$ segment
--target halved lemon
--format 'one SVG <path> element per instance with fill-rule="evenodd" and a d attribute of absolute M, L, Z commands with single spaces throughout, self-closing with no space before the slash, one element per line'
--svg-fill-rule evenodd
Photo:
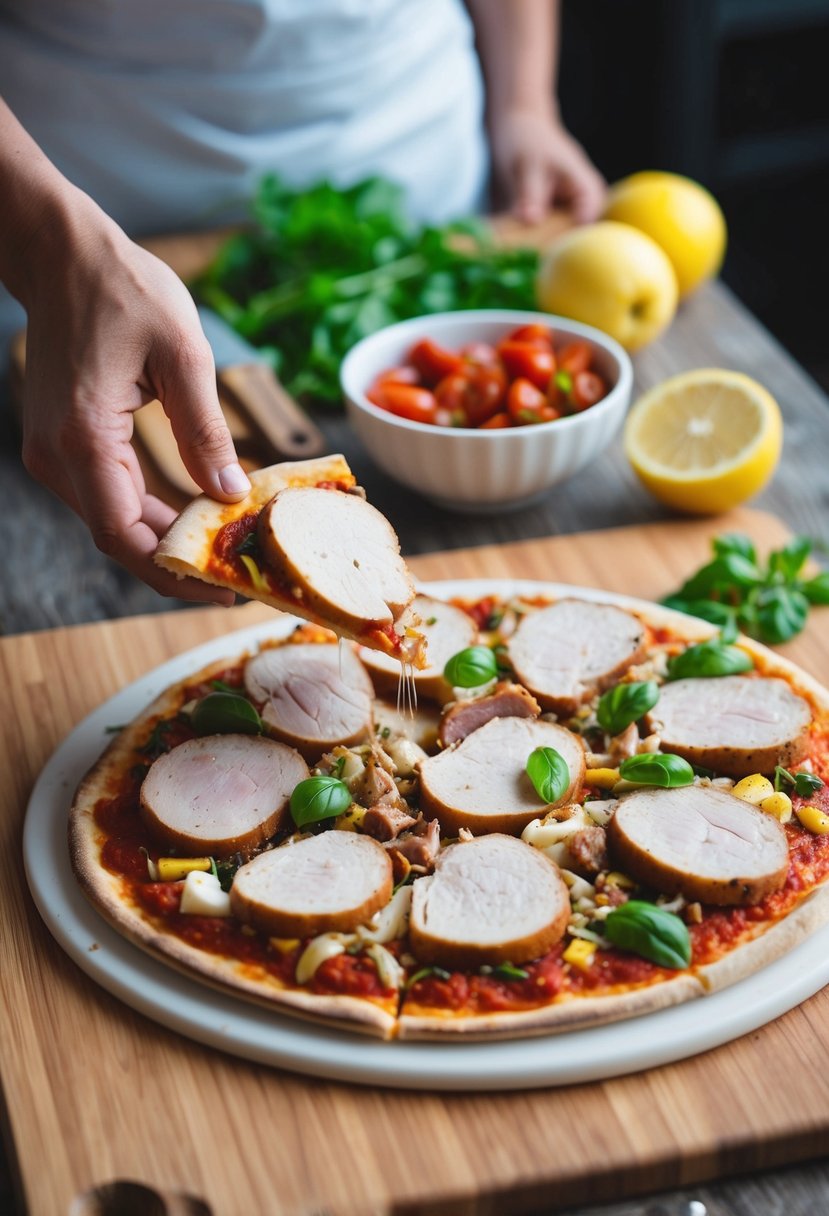
<path fill-rule="evenodd" d="M 771 478 L 782 449 L 783 422 L 777 402 L 764 387 L 746 375 L 724 369 L 702 369 L 673 376 L 647 392 L 633 407 L 625 425 L 624 448 L 630 463 L 645 486 L 663 503 L 684 512 L 708 515 L 725 511 L 755 495 Z"/>

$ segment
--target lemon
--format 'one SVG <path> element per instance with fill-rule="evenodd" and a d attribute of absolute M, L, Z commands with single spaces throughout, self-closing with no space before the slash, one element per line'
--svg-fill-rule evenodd
<path fill-rule="evenodd" d="M 676 375 L 650 390 L 633 406 L 625 425 L 624 448 L 629 461 L 642 482 L 662 502 L 685 513 L 710 514 L 726 511 L 756 494 L 770 479 L 781 453 L 783 424 L 778 404 L 765 388 L 745 374 L 721 369 L 702 369 Z"/>
<path fill-rule="evenodd" d="M 667 172 L 649 171 L 635 174 L 616 183 L 609 191 L 604 218 L 630 224 L 644 232 L 660 245 L 671 261 L 678 281 L 680 298 L 684 298 L 706 280 L 717 274 L 722 263 L 727 239 L 726 223 L 718 203 L 710 193 L 691 179 Z"/>

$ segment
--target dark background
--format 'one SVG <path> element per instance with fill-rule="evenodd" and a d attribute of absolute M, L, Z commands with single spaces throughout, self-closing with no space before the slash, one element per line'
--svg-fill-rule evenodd
<path fill-rule="evenodd" d="M 664 169 L 686 174 L 709 187 L 721 203 L 728 223 L 729 245 L 723 276 L 736 293 L 825 388 L 829 390 L 829 46 L 829 0 L 563 0 L 559 91 L 565 123 L 584 144 L 609 182 L 639 169 Z"/>

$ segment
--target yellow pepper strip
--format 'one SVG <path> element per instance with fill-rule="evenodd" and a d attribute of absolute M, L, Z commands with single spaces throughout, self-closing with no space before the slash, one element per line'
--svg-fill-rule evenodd
<path fill-rule="evenodd" d="M 813 805 L 809 804 L 800 807 L 795 811 L 802 826 L 807 830 L 815 834 L 829 834 L 829 816 Z"/>
<path fill-rule="evenodd" d="M 176 881 L 184 878 L 193 871 L 206 872 L 211 871 L 211 858 L 160 858 L 156 861 L 160 881 Z"/>
<path fill-rule="evenodd" d="M 605 875 L 604 884 L 605 887 L 612 886 L 620 888 L 624 890 L 632 890 L 636 885 L 633 880 L 623 873 L 618 871 L 610 871 Z"/>
<path fill-rule="evenodd" d="M 607 790 L 611 790 L 620 781 L 620 774 L 618 769 L 603 767 L 602 768 L 588 769 L 585 772 L 584 782 L 588 785 Z"/>
<path fill-rule="evenodd" d="M 582 970 L 587 970 L 592 964 L 596 951 L 596 946 L 590 941 L 579 939 L 573 939 L 562 954 L 563 961 Z"/>
<path fill-rule="evenodd" d="M 762 811 L 775 817 L 782 824 L 788 823 L 792 818 L 793 810 L 791 798 L 784 792 L 778 791 L 763 800 L 759 805 Z"/>
<path fill-rule="evenodd" d="M 285 954 L 290 953 L 300 945 L 302 939 L 296 938 L 289 938 L 269 937 L 269 944 L 280 953 Z"/>
<path fill-rule="evenodd" d="M 775 792 L 772 782 L 760 773 L 755 773 L 741 779 L 733 788 L 731 792 L 735 796 L 753 805 L 759 805 L 766 799 L 770 798 Z"/>
<path fill-rule="evenodd" d="M 244 554 L 240 554 L 240 559 L 247 570 L 254 588 L 261 593 L 267 593 L 270 589 L 266 580 L 254 559 L 250 555 Z"/>

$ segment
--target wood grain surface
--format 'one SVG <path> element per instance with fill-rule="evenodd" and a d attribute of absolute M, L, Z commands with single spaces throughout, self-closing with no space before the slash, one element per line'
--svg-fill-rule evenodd
<path fill-rule="evenodd" d="M 259 605 L 228 610 L 208 609 L 50 631 L 0 640 L 0 670 L 7 693 L 0 748 L 0 966 L 3 976 L 0 1069 L 10 1139 L 28 1212 L 36 1216 L 64 1216 L 72 1199 L 93 1186 L 123 1178 L 201 1198 L 216 1216 L 426 1216 L 497 1216 L 582 1205 L 821 1155 L 829 1142 L 829 1071 L 818 1065 L 829 1049 L 829 994 L 825 991 L 766 1028 L 716 1051 L 672 1066 L 603 1083 L 523 1094 L 455 1095 L 398 1093 L 309 1080 L 228 1057 L 160 1028 L 101 991 L 62 953 L 40 922 L 25 886 L 20 858 L 23 812 L 32 783 L 55 746 L 82 717 L 113 692 L 171 655 L 269 614 Z M 649 597 L 667 593 L 706 555 L 712 524 L 696 521 L 432 555 L 411 563 L 420 577 L 523 576 L 586 583 Z M 817 610 L 805 632 L 785 652 L 829 681 L 829 635 L 824 614 Z M 746 530 L 766 549 L 786 535 L 780 522 L 760 513 L 740 511 L 715 525 Z"/>

